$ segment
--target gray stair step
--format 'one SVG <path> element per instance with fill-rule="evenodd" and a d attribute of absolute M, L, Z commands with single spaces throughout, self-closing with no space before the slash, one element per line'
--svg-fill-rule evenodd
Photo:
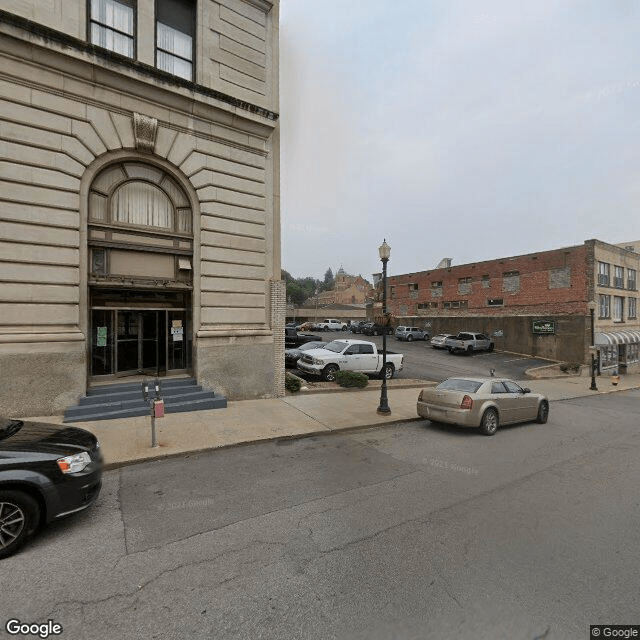
<path fill-rule="evenodd" d="M 113 385 L 103 385 L 91 388 L 86 396 L 80 399 L 78 405 L 68 408 L 65 414 L 64 422 L 72 422 L 122 418 L 149 415 L 151 406 L 142 398 L 141 383 L 117 383 Z M 174 413 L 227 407 L 226 397 L 202 388 L 194 378 L 180 378 L 160 381 L 162 398 L 165 402 L 165 413 Z"/>
<path fill-rule="evenodd" d="M 143 400 L 141 389 L 130 390 L 125 391 L 86 396 L 80 399 L 79 404 L 82 406 L 121 401 L 128 401 Z M 198 393 L 204 391 L 200 385 L 191 385 L 178 388 L 162 388 L 161 393 L 166 402 L 173 398 L 180 397 L 186 394 Z M 211 393 L 205 390 L 204 393 Z"/>
<path fill-rule="evenodd" d="M 87 393 L 88 396 L 94 396 L 117 393 L 137 392 L 141 394 L 142 382 L 135 383 L 120 383 L 90 387 Z M 163 392 L 168 389 L 174 389 L 197 385 L 197 381 L 193 378 L 165 379 L 160 378 L 160 387 Z M 154 380 L 150 379 L 148 384 L 152 385 Z"/>

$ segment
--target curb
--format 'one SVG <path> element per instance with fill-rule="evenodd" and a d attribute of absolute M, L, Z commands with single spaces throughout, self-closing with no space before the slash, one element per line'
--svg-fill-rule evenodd
<path fill-rule="evenodd" d="M 374 428 L 379 428 L 403 423 L 420 421 L 426 419 L 419 416 L 392 420 L 383 423 L 359 425 L 341 428 L 327 429 L 299 434 L 284 435 L 241 441 L 233 443 L 178 452 L 169 452 L 148 457 L 107 463 L 102 467 L 105 472 L 142 463 L 182 457 L 188 457 L 199 454 L 256 444 L 283 441 L 291 441 L 311 437 L 331 435 L 339 433 L 352 432 Z"/>

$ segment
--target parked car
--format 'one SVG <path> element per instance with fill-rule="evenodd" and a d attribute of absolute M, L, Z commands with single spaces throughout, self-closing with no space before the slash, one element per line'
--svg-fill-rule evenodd
<path fill-rule="evenodd" d="M 385 334 L 390 335 L 393 333 L 393 327 L 389 325 L 382 325 L 378 323 L 369 323 L 362 328 L 362 333 L 366 335 L 372 335 L 376 336 Z"/>
<path fill-rule="evenodd" d="M 337 319 L 325 319 L 317 324 L 315 330 L 334 331 L 347 331 L 347 323 L 341 321 Z"/>
<path fill-rule="evenodd" d="M 348 339 L 338 339 L 325 344 L 323 348 L 309 350 L 302 355 L 297 364 L 298 369 L 309 374 L 322 377 L 324 381 L 334 381 L 337 370 L 356 371 L 371 375 L 378 374 L 388 379 L 392 378 L 396 371 L 403 369 L 403 355 L 386 350 L 385 366 L 383 371 L 383 356 L 374 343 L 365 341 Z"/>
<path fill-rule="evenodd" d="M 321 341 L 312 341 L 302 344 L 296 348 L 285 349 L 285 368 L 295 368 L 299 359 L 304 352 L 311 349 L 322 348 L 325 343 Z"/>
<path fill-rule="evenodd" d="M 446 339 L 454 337 L 454 334 L 438 334 L 431 336 L 430 343 L 433 349 L 446 349 Z"/>
<path fill-rule="evenodd" d="M 416 327 L 402 326 L 398 326 L 394 333 L 395 338 L 399 340 L 405 340 L 409 342 L 415 340 L 429 340 L 429 335 L 428 331 Z"/>
<path fill-rule="evenodd" d="M 493 341 L 485 335 L 480 333 L 466 332 L 460 332 L 457 336 L 447 338 L 445 342 L 445 347 L 452 353 L 460 352 L 469 354 L 476 351 L 493 351 L 494 347 Z"/>
<path fill-rule="evenodd" d="M 285 349 L 295 348 L 305 343 L 313 341 L 322 341 L 322 337 L 314 334 L 306 333 L 298 333 L 295 328 L 285 327 Z"/>
<path fill-rule="evenodd" d="M 351 322 L 348 328 L 352 333 L 357 334 L 361 332 L 362 327 L 366 324 L 366 320 L 359 320 L 361 321 L 357 321 Z"/>
<path fill-rule="evenodd" d="M 86 508 L 95 502 L 101 489 L 102 459 L 98 441 L 94 435 L 80 428 L 0 418 L 0 559 L 16 552 L 40 526 Z"/>
<path fill-rule="evenodd" d="M 501 424 L 509 424 L 534 420 L 540 423 L 546 423 L 549 415 L 549 401 L 543 394 L 531 393 L 530 388 L 523 388 L 512 380 L 491 377 L 487 378 L 449 378 L 434 387 L 424 389 L 420 392 L 417 403 L 417 414 L 434 422 L 442 422 L 464 426 L 477 427 L 486 435 L 494 435 Z"/>

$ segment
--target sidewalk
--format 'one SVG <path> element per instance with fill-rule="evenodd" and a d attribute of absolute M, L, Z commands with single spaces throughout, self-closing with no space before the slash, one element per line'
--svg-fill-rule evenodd
<path fill-rule="evenodd" d="M 388 402 L 392 414 L 382 416 L 377 413 L 380 397 L 381 382 L 372 380 L 367 388 L 346 390 L 336 387 L 330 392 L 326 389 L 315 389 L 280 398 L 229 402 L 227 408 L 185 413 L 169 414 L 155 422 L 159 447 L 151 448 L 150 417 L 140 417 L 102 421 L 72 423 L 94 433 L 100 440 L 107 468 L 113 468 L 136 462 L 270 440 L 300 437 L 423 419 L 416 415 L 416 403 L 420 388 L 436 384 L 432 382 L 397 379 L 388 383 Z M 575 398 L 636 388 L 640 388 L 640 374 L 621 376 L 619 385 L 613 386 L 608 375 L 597 378 L 598 391 L 591 391 L 589 377 L 573 377 L 520 381 L 521 385 L 546 395 L 551 401 Z M 62 423 L 62 416 L 29 418 L 36 421 Z"/>

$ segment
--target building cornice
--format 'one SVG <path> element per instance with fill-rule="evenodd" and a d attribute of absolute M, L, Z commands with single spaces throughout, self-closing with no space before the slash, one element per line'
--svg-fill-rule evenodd
<path fill-rule="evenodd" d="M 210 88 L 178 77 L 160 70 L 152 66 L 102 48 L 38 23 L 0 9 L 0 24 L 19 29 L 42 40 L 41 46 L 57 45 L 61 51 L 70 48 L 79 53 L 93 57 L 105 64 L 118 65 L 152 80 L 166 83 L 204 97 L 214 99 L 236 108 L 276 122 L 279 117 L 277 113 Z"/>

